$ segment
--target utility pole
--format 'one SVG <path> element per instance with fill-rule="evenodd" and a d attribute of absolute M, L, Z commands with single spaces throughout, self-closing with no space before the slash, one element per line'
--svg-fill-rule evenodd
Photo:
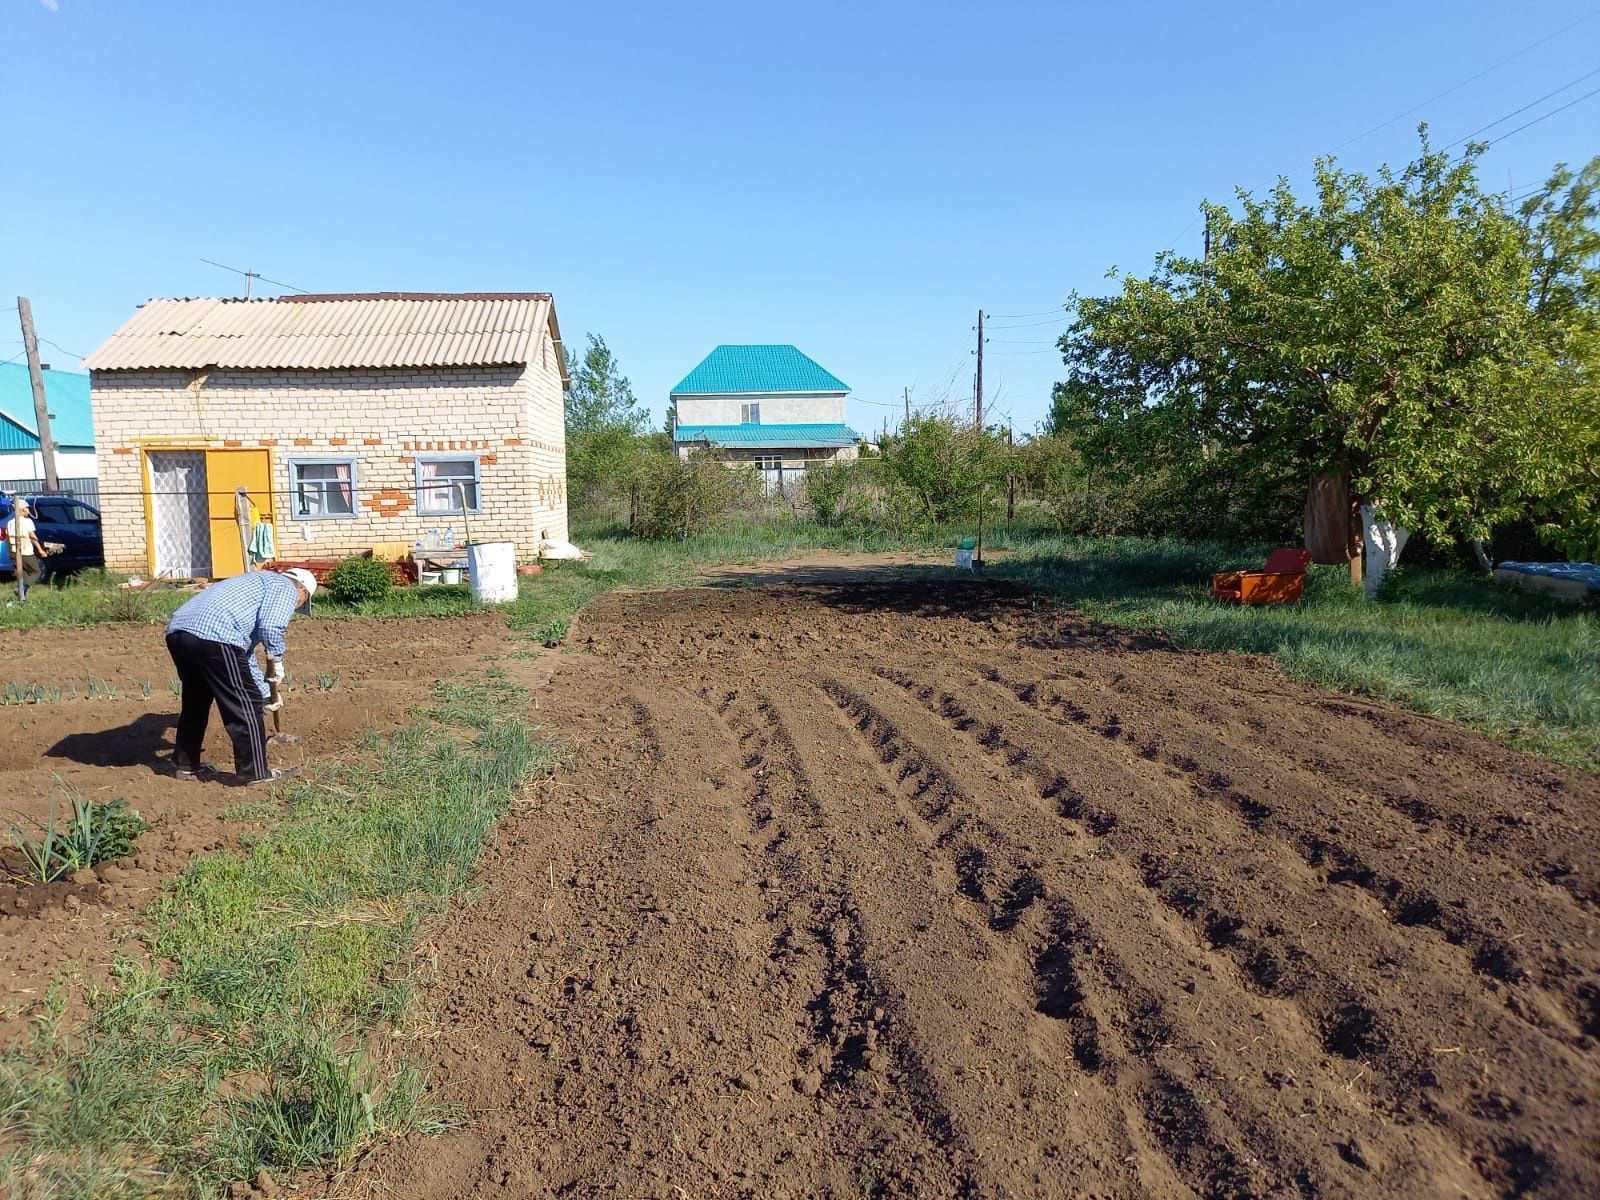
<path fill-rule="evenodd" d="M 257 273 L 247 269 L 244 273 L 246 278 L 246 299 L 249 300 L 253 298 L 253 281 Z"/>
<path fill-rule="evenodd" d="M 975 431 L 980 447 L 983 434 L 983 367 L 984 345 L 984 314 L 981 307 L 978 311 L 977 329 L 976 374 L 974 396 L 974 415 Z M 983 483 L 979 481 L 979 503 L 977 525 L 977 544 L 973 562 L 976 569 L 983 566 Z"/>
<path fill-rule="evenodd" d="M 1007 437 L 1008 453 L 1008 482 L 1007 521 L 1008 527 L 1014 519 L 1016 484 L 1014 466 L 1014 461 L 1009 453 L 1014 445 L 1013 428 L 1008 425 Z"/>
<path fill-rule="evenodd" d="M 909 401 L 909 388 L 903 388 L 904 416 L 905 425 L 909 425 L 911 413 Z"/>
<path fill-rule="evenodd" d="M 55 455 L 55 445 L 51 436 L 47 398 L 41 371 L 37 341 L 30 301 L 27 297 L 18 296 L 18 308 L 34 403 L 37 431 L 40 443 L 46 490 L 53 493 L 59 490 L 60 485 Z"/>

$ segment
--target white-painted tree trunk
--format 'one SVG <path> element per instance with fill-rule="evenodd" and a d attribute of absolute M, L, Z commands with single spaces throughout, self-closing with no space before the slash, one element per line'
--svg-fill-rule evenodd
<path fill-rule="evenodd" d="M 1379 515 L 1371 505 L 1362 504 L 1360 510 L 1362 519 L 1365 548 L 1365 594 L 1370 599 L 1376 596 L 1390 570 L 1398 560 L 1410 536 L 1410 531 L 1395 525 Z"/>

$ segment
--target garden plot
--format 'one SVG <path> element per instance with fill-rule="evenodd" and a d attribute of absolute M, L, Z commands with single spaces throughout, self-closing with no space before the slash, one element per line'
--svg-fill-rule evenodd
<path fill-rule="evenodd" d="M 163 877 L 181 869 L 193 855 L 233 845 L 250 829 L 249 808 L 268 798 L 258 790 L 231 787 L 232 751 L 214 712 L 205 757 L 225 770 L 223 782 L 177 781 L 166 772 L 179 703 L 176 680 L 159 625 L 124 624 L 0 633 L 0 792 L 6 812 L 0 830 L 16 825 L 25 836 L 37 837 L 42 824 L 69 819 L 75 796 L 101 805 L 121 800 L 150 824 L 129 854 L 46 885 L 29 882 L 30 866 L 9 835 L 0 844 L 0 1037 L 11 1038 L 34 1012 L 58 972 L 82 969 L 92 976 L 110 961 L 126 927 L 126 917 L 153 897 Z M 295 621 L 289 635 L 290 688 L 284 712 L 285 729 L 303 739 L 297 745 L 270 748 L 274 765 L 312 763 L 348 749 L 368 726 L 387 730 L 403 722 L 411 706 L 426 702 L 432 682 L 475 668 L 505 647 L 508 635 L 503 617 L 488 615 L 446 619 Z"/>
<path fill-rule="evenodd" d="M 504 825 L 483 864 L 484 895 L 437 931 L 439 1037 L 426 1043 L 437 1090 L 469 1119 L 462 1131 L 380 1148 L 355 1184 L 386 1180 L 407 1195 L 719 1196 L 1572 1197 L 1600 1194 L 1600 782 L 1437 720 L 1300 686 L 1253 662 L 1100 628 L 1021 593 L 967 584 L 862 579 L 604 596 L 574 625 L 571 654 L 537 704 L 572 753 L 563 784 Z"/>

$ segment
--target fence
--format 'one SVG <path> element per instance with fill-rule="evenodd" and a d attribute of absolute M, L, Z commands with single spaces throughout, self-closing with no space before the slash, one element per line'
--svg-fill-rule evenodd
<path fill-rule="evenodd" d="M 0 480 L 0 493 L 31 495 L 53 494 L 67 496 L 99 508 L 100 496 L 98 479 L 94 477 L 61 478 L 59 487 L 52 492 L 44 486 L 44 481 L 40 479 L 18 479 Z"/>

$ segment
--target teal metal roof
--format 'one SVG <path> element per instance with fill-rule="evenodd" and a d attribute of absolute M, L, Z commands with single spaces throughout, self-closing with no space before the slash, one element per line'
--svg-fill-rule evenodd
<path fill-rule="evenodd" d="M 704 443 L 730 448 L 834 448 L 852 445 L 861 439 L 848 425 L 841 423 L 794 423 L 785 424 L 679 425 L 674 432 L 674 440 L 679 443 Z"/>
<path fill-rule="evenodd" d="M 53 441 L 63 448 L 93 449 L 94 441 L 91 413 L 89 375 L 47 368 L 43 373 Z M 0 450 L 33 451 L 39 448 L 31 384 L 26 363 L 0 363 Z"/>
<path fill-rule="evenodd" d="M 850 390 L 846 384 L 792 345 L 720 345 L 709 354 L 672 390 L 671 395 L 801 392 L 805 393 L 842 393 Z"/>

